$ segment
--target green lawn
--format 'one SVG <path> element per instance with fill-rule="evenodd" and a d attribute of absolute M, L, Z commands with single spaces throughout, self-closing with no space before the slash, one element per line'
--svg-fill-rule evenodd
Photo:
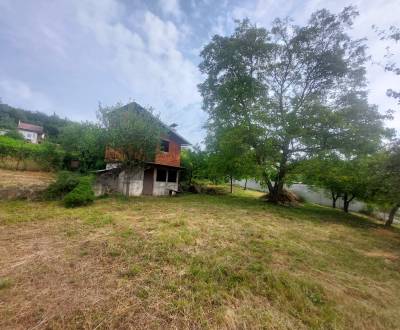
<path fill-rule="evenodd" d="M 233 196 L 186 195 L 175 198 L 104 198 L 85 208 L 66 209 L 55 202 L 0 202 L 0 328 L 86 328 L 90 329 L 123 328 L 167 328 L 284 329 L 400 329 L 400 232 L 398 228 L 387 229 L 369 219 L 345 214 L 339 210 L 309 205 L 290 208 L 270 205 L 260 199 L 259 193 L 236 190 Z"/>

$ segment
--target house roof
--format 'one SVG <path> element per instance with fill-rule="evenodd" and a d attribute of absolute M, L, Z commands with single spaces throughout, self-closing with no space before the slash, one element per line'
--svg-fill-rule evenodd
<path fill-rule="evenodd" d="M 161 124 L 161 126 L 167 130 L 170 137 L 172 138 L 181 145 L 191 145 L 191 143 L 189 142 L 183 137 L 179 134 L 171 127 L 162 122 L 159 118 L 155 117 L 154 115 L 139 104 L 135 102 L 131 102 L 115 110 L 121 109 L 126 110 L 130 110 L 130 109 L 138 111 L 144 111 L 151 115 L 153 118 Z M 175 126 L 173 127 L 176 127 L 176 123 Z"/>
<path fill-rule="evenodd" d="M 19 121 L 18 126 L 17 128 L 19 129 L 28 131 L 33 132 L 40 134 L 44 133 L 43 132 L 43 127 L 37 125 L 26 123 Z"/>

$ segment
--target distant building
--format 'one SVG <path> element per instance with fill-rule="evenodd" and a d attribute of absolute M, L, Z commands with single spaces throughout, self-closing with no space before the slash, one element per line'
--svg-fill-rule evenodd
<path fill-rule="evenodd" d="M 43 127 L 19 121 L 17 129 L 24 137 L 24 138 L 32 143 L 41 143 L 44 138 Z"/>

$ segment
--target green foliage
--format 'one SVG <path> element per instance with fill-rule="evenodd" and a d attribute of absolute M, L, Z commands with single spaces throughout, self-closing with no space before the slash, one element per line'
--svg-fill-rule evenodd
<path fill-rule="evenodd" d="M 368 164 L 368 174 L 364 179 L 367 183 L 368 187 L 367 191 L 366 200 L 377 205 L 382 209 L 390 209 L 389 217 L 386 225 L 391 225 L 397 212 L 400 208 L 400 140 L 398 140 L 393 143 L 389 149 L 375 155 L 370 160 Z"/>
<path fill-rule="evenodd" d="M 34 144 L 4 136 L 0 136 L 0 158 L 4 158 L 9 157 L 17 160 L 17 168 L 18 168 L 19 163 L 30 159 L 36 161 L 41 166 L 43 170 L 54 170 L 60 168 L 64 155 L 64 151 L 56 145 L 48 142 L 41 144 Z"/>
<path fill-rule="evenodd" d="M 5 134 L 4 135 L 4 136 L 15 139 L 16 140 L 25 140 L 23 135 L 17 130 L 16 129 L 12 129 L 10 130 Z"/>
<path fill-rule="evenodd" d="M 78 185 L 70 192 L 64 197 L 63 202 L 66 207 L 75 207 L 87 205 L 93 202 L 95 197 L 92 188 L 92 184 L 93 178 L 90 176 L 86 176 L 80 178 Z"/>
<path fill-rule="evenodd" d="M 396 58 L 397 54 L 393 50 L 393 42 L 398 43 L 400 42 L 400 28 L 395 26 L 391 26 L 386 30 L 380 30 L 375 26 L 373 26 L 379 36 L 381 40 L 387 41 L 386 47 L 382 44 L 382 48 L 386 48 L 387 51 L 385 55 L 385 71 L 390 72 L 398 76 L 400 75 L 400 67 L 399 63 L 396 63 Z M 387 96 L 397 99 L 399 105 L 400 103 L 400 90 L 388 89 L 387 92 Z"/>
<path fill-rule="evenodd" d="M 240 21 L 231 37 L 214 36 L 211 42 L 201 52 L 202 60 L 200 68 L 206 79 L 199 87 L 203 100 L 203 109 L 209 113 L 208 130 L 211 137 L 220 130 L 239 129 L 243 131 L 244 142 L 254 153 L 258 166 L 267 169 L 263 173 L 273 201 L 277 200 L 294 164 L 306 156 L 313 157 L 323 152 L 335 152 L 349 157 L 376 150 L 382 137 L 390 133 L 384 127 L 383 120 L 388 117 L 380 114 L 376 108 L 368 104 L 365 89 L 365 64 L 367 59 L 363 40 L 352 40 L 347 32 L 357 14 L 353 7 L 348 7 L 336 15 L 324 10 L 315 11 L 304 26 L 292 26 L 289 20 L 276 19 L 269 30 L 252 26 L 248 20 Z"/>
<path fill-rule="evenodd" d="M 57 138 L 61 128 L 71 122 L 66 119 L 62 119 L 54 113 L 53 115 L 48 115 L 44 113 L 40 112 L 34 112 L 17 108 L 15 108 L 0 102 L 0 127 L 12 129 L 16 128 L 19 120 L 30 123 L 39 125 L 43 127 L 46 137 L 52 140 Z"/>
<path fill-rule="evenodd" d="M 210 153 L 209 162 L 209 168 L 210 176 L 217 178 L 219 177 L 228 178 L 231 184 L 231 193 L 232 191 L 232 183 L 233 179 L 240 179 L 246 177 L 255 177 L 255 159 L 254 150 L 249 149 L 247 144 L 244 142 L 245 138 L 243 135 L 244 131 L 238 127 L 228 129 L 219 129 L 212 137 L 208 135 L 208 149 Z"/>
<path fill-rule="evenodd" d="M 184 167 L 184 171 L 181 173 L 180 180 L 181 184 L 185 184 L 190 185 L 194 179 L 209 179 L 208 162 L 208 156 L 207 152 L 201 150 L 197 144 L 194 148 L 186 149 L 181 150 L 181 166 Z"/>
<path fill-rule="evenodd" d="M 63 128 L 61 130 L 58 140 L 60 144 L 67 153 L 67 157 L 65 159 L 65 163 L 72 160 L 79 160 L 79 168 L 81 172 L 86 172 L 89 170 L 101 169 L 105 167 L 104 161 L 106 144 L 105 141 L 105 132 L 97 125 L 87 122 L 83 123 L 71 123 Z"/>
<path fill-rule="evenodd" d="M 348 160 L 340 158 L 332 154 L 330 157 L 322 158 L 316 158 L 305 161 L 296 168 L 297 172 L 301 173 L 300 177 L 305 183 L 326 189 L 331 195 L 334 206 L 337 198 L 343 198 L 346 212 L 350 202 L 356 198 L 362 199 L 366 196 L 368 187 L 367 178 L 369 174 L 367 165 L 369 160 L 367 157 Z"/>
<path fill-rule="evenodd" d="M 56 181 L 51 184 L 44 193 L 44 197 L 49 200 L 61 199 L 70 192 L 79 184 L 80 180 L 80 176 L 76 173 L 65 171 L 58 172 Z"/>
<path fill-rule="evenodd" d="M 110 107 L 100 107 L 98 113 L 99 118 L 102 126 L 105 130 L 107 146 L 117 150 L 122 156 L 121 162 L 123 167 L 128 167 L 135 166 L 146 161 L 154 161 L 155 154 L 160 141 L 161 135 L 166 132 L 161 122 L 153 114 L 151 109 L 144 109 L 138 104 L 133 102 L 124 106 L 118 105 Z"/>

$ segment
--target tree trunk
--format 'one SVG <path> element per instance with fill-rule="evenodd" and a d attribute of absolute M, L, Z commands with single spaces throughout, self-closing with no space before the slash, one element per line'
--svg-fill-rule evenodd
<path fill-rule="evenodd" d="M 351 202 L 355 197 L 354 194 L 350 199 L 347 193 L 344 193 L 343 197 L 343 201 L 344 203 L 343 208 L 344 212 L 348 213 L 349 211 L 349 206 Z"/>
<path fill-rule="evenodd" d="M 348 213 L 349 205 L 348 199 L 348 195 L 346 192 L 343 197 L 343 208 L 344 212 Z"/>
<path fill-rule="evenodd" d="M 125 170 L 125 185 L 126 183 L 125 189 L 125 193 L 126 197 L 129 197 L 130 187 L 130 175 L 129 170 Z"/>
<path fill-rule="evenodd" d="M 393 224 L 394 218 L 396 214 L 400 207 L 400 202 L 399 204 L 395 205 L 390 211 L 388 219 L 385 224 L 386 227 L 389 227 Z"/>
<path fill-rule="evenodd" d="M 233 178 L 234 177 L 230 176 L 230 192 L 232 195 L 233 191 Z"/>
<path fill-rule="evenodd" d="M 276 204 L 279 203 L 280 198 L 283 192 L 284 180 L 286 173 L 285 167 L 281 167 L 281 168 L 277 176 L 272 189 L 269 194 L 269 201 Z"/>
<path fill-rule="evenodd" d="M 190 171 L 189 180 L 188 184 L 190 188 L 190 185 L 191 187 L 193 173 L 194 172 Z"/>
<path fill-rule="evenodd" d="M 340 196 L 339 194 L 335 194 L 334 192 L 331 192 L 332 200 L 332 207 L 335 208 L 336 208 L 336 204 L 337 200 Z"/>
<path fill-rule="evenodd" d="M 269 200 L 274 203 L 277 204 L 279 201 L 283 191 L 284 182 L 287 172 L 287 168 L 288 154 L 289 146 L 287 142 L 283 147 L 283 151 L 278 173 L 275 180 L 274 185 L 272 192 L 272 194 L 270 190 Z"/>
<path fill-rule="evenodd" d="M 246 177 L 245 181 L 244 190 L 248 189 L 247 188 L 247 183 L 248 179 Z"/>

